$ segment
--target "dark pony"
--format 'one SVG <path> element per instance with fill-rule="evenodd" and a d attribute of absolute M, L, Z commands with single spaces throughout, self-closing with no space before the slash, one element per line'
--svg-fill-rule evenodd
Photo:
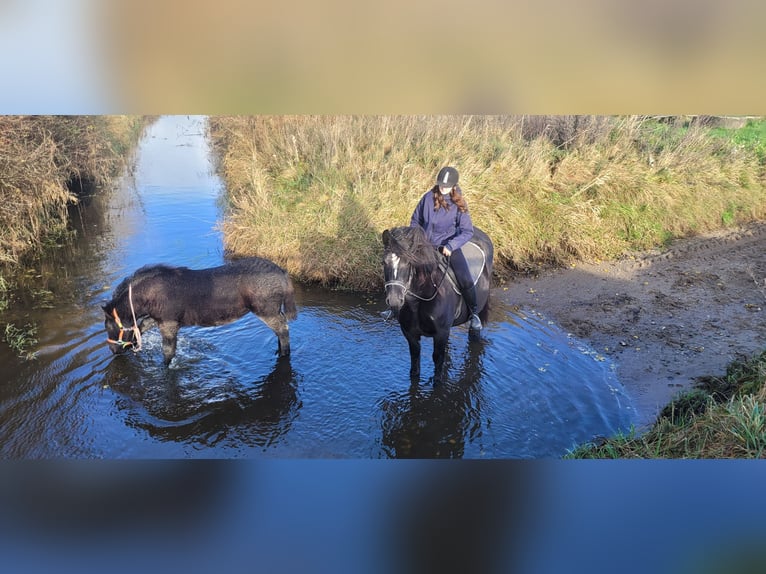
<path fill-rule="evenodd" d="M 402 332 L 408 342 L 411 360 L 410 375 L 413 379 L 420 377 L 420 366 L 421 336 L 432 337 L 434 343 L 433 356 L 435 381 L 443 376 L 447 343 L 451 326 L 466 323 L 471 317 L 454 280 L 448 273 L 447 259 L 432 246 L 421 227 L 398 227 L 383 232 L 384 255 L 383 260 L 386 302 L 398 319 Z M 475 227 L 471 242 L 484 254 L 484 264 L 476 283 L 476 292 L 480 318 L 484 324 L 488 315 L 493 259 L 493 243 L 483 231 Z"/>
<path fill-rule="evenodd" d="M 137 351 L 141 349 L 141 333 L 156 323 L 162 336 L 164 362 L 167 366 L 175 355 L 178 331 L 183 326 L 218 326 L 237 320 L 249 312 L 259 317 L 278 337 L 278 356 L 290 355 L 290 342 L 287 321 L 297 317 L 293 284 L 287 272 L 269 260 L 253 257 L 235 260 L 219 267 L 197 270 L 160 264 L 143 267 L 121 282 L 115 290 L 111 301 L 103 306 L 109 347 L 114 354 L 122 353 L 130 349 Z"/>

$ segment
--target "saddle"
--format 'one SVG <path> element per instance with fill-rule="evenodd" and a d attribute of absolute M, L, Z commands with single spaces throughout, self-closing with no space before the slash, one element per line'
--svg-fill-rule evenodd
<path fill-rule="evenodd" d="M 463 245 L 461 249 L 468 265 L 469 270 L 474 286 L 477 283 L 486 264 L 486 254 L 480 246 L 472 241 L 470 241 Z M 445 257 L 440 260 L 439 265 L 440 271 L 445 272 L 446 266 L 446 276 L 457 294 L 462 294 L 453 270 L 449 264 L 448 259 Z"/>

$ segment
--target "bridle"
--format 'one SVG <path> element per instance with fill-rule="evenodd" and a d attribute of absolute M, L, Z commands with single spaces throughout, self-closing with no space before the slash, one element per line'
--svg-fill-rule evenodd
<path fill-rule="evenodd" d="M 407 283 L 395 279 L 384 283 L 384 288 L 386 291 L 389 287 L 396 286 L 404 289 L 404 298 L 409 294 L 421 301 L 426 302 L 432 301 L 437 295 L 442 284 L 447 276 L 449 268 L 449 264 L 447 264 L 443 274 L 438 284 L 432 282 L 434 289 L 433 295 L 427 298 L 421 296 L 410 289 L 409 285 L 411 282 L 411 276 Z"/>
<path fill-rule="evenodd" d="M 137 324 L 132 295 L 132 282 L 128 289 L 128 296 L 133 322 L 133 326 L 129 327 L 124 327 L 118 315 L 116 308 L 113 308 L 112 315 L 119 329 L 118 340 L 107 338 L 108 343 L 119 345 L 123 349 L 130 347 L 135 352 L 140 351 L 142 346 L 141 335 L 140 329 Z M 126 332 L 133 332 L 134 336 L 133 340 L 123 340 L 123 336 Z"/>

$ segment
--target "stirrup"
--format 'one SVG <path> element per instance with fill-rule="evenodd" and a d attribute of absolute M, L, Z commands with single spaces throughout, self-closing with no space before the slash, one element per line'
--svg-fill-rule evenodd
<path fill-rule="evenodd" d="M 472 314 L 471 316 L 469 328 L 472 330 L 481 330 L 482 328 L 482 324 L 480 319 L 478 315 L 476 314 Z"/>

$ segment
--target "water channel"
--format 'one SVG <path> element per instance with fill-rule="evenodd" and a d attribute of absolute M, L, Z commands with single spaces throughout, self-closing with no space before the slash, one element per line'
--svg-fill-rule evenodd
<path fill-rule="evenodd" d="M 121 279 L 145 264 L 161 262 L 198 268 L 220 265 L 224 258 L 220 231 L 222 182 L 217 176 L 206 136 L 205 116 L 163 116 L 145 130 L 132 166 L 113 189 L 96 194 L 73 214 L 76 238 L 40 264 L 29 279 L 37 286 L 36 294 L 7 312 L 0 320 L 37 326 L 34 360 L 19 358 L 6 344 L 0 344 L 0 363 L 4 372 L 0 393 L 0 456 L 7 458 L 471 458 L 557 458 L 581 442 L 629 429 L 637 413 L 609 361 L 550 322 L 502 304 L 497 297 L 481 342 L 469 342 L 465 328 L 453 328 L 449 348 L 449 374 L 443 386 L 429 380 L 430 340 L 423 342 L 424 373 L 418 386 L 410 385 L 407 345 L 396 323 L 382 320 L 383 294 L 350 294 L 297 284 L 298 317 L 291 325 L 292 356 L 278 361 L 274 334 L 253 315 L 219 328 L 186 327 L 180 331 L 177 356 L 168 368 L 163 366 L 158 330 L 147 331 L 142 352 L 113 358 L 106 345 L 101 306 Z"/>

